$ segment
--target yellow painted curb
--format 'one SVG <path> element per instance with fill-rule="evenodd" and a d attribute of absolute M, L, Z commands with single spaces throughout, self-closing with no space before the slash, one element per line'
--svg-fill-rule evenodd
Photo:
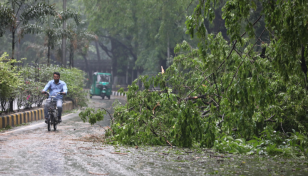
<path fill-rule="evenodd" d="M 44 109 L 42 108 L 34 110 L 33 110 L 17 113 L 4 116 L 1 116 L 0 119 L 0 128 L 4 128 L 8 126 L 16 126 L 21 124 L 39 120 L 44 119 Z M 63 112 L 68 111 L 73 109 L 73 104 L 70 100 L 70 102 L 67 102 L 63 103 L 62 108 L 63 106 Z"/>

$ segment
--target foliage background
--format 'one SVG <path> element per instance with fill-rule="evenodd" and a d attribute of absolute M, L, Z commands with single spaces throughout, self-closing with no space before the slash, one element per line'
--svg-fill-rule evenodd
<path fill-rule="evenodd" d="M 87 95 L 83 88 L 85 84 L 85 73 L 78 69 L 74 68 L 68 69 L 61 67 L 53 65 L 49 66 L 41 64 L 36 64 L 34 63 L 30 65 L 21 66 L 20 67 L 21 63 L 17 63 L 13 60 L 8 59 L 8 56 L 5 52 L 0 59 L 1 67 L 1 75 L 2 75 L 0 83 L 1 89 L 1 103 L 2 111 L 8 110 L 6 104 L 8 104 L 8 100 L 11 98 L 16 99 L 18 108 L 19 111 L 21 107 L 28 108 L 32 108 L 32 104 L 36 104 L 37 106 L 41 106 L 43 101 L 46 97 L 40 93 L 48 82 L 53 79 L 53 72 L 60 72 L 61 76 L 60 79 L 67 83 L 68 91 L 68 95 L 64 96 L 66 100 L 71 100 L 77 106 L 87 106 Z M 12 63 L 18 64 L 12 68 Z"/>
<path fill-rule="evenodd" d="M 119 106 L 112 129 L 114 140 L 127 144 L 164 144 L 191 147 L 195 145 L 202 147 L 215 147 L 219 150 L 239 151 L 248 151 L 249 145 L 256 149 L 260 146 L 269 153 L 288 153 L 287 150 L 297 151 L 297 155 L 307 155 L 306 145 L 307 127 L 307 66 L 306 62 L 307 52 L 308 3 L 303 0 L 286 1 L 280 0 L 259 1 L 255 0 L 182 0 L 173 1 L 150 0 L 146 1 L 130 0 L 109 1 L 87 0 L 80 1 L 72 0 L 69 6 L 79 12 L 81 17 L 80 25 L 69 25 L 70 34 L 69 43 L 66 48 L 71 60 L 81 60 L 96 59 L 100 61 L 111 60 L 115 76 L 124 76 L 129 68 L 134 68 L 133 74 L 141 70 L 150 77 L 141 77 L 145 90 L 141 91 L 137 80 L 129 86 L 127 106 Z M 39 59 L 46 64 L 48 51 L 46 33 L 40 34 L 32 31 L 33 36 L 25 35 L 22 39 L 21 31 L 17 31 L 17 39 L 10 33 L 16 29 L 11 20 L 17 24 L 18 14 L 13 17 L 10 10 L 0 16 L 7 14 L 9 18 L 0 18 L 1 31 L 7 31 L 0 42 L 1 52 L 9 51 L 11 58 L 27 57 L 29 62 Z M 45 23 L 51 17 L 58 19 L 66 13 L 61 10 L 62 0 L 39 1 L 33 0 L 16 0 L 12 1 L 2 0 L 1 9 L 8 9 L 12 2 L 26 2 L 19 10 L 26 12 L 31 5 L 35 6 L 40 2 L 49 4 L 40 14 L 24 17 L 22 25 L 43 26 L 46 30 L 56 26 Z M 58 66 L 48 68 L 42 67 L 46 72 L 41 73 L 45 80 L 52 71 L 59 70 L 69 76 L 62 78 L 68 81 L 82 79 L 82 73 L 73 69 L 69 71 Z M 56 39 L 50 56 L 56 65 L 65 65 L 62 58 L 61 39 Z M 43 85 L 32 82 L 41 82 L 30 76 L 24 77 L 25 85 L 26 93 Z M 73 94 L 80 96 L 81 84 L 76 87 L 71 87 Z M 23 75 L 37 71 L 30 67 L 23 69 Z M 34 92 L 32 96 L 24 98 L 28 101 L 36 101 L 30 97 L 38 97 Z M 16 52 L 10 49 L 10 44 L 17 45 Z M 60 31 L 56 36 L 61 36 L 65 31 L 58 26 Z M 229 149 L 218 143 L 235 146 Z M 157 75 L 162 66 L 166 70 Z M 3 81 L 3 86 L 11 85 Z M 258 141 L 248 145 L 248 141 Z M 17 12 L 13 7 L 13 14 Z M 236 146 L 243 146 L 235 150 Z M 254 153 L 260 152 L 254 149 Z"/>
<path fill-rule="evenodd" d="M 74 104 L 83 107 L 81 106 L 86 106 L 87 100 L 87 95 L 85 91 L 83 90 L 85 83 L 85 73 L 82 71 L 76 68 L 67 69 L 62 67 L 51 65 L 52 66 L 42 65 L 37 65 L 36 67 L 32 65 L 33 66 L 22 67 L 21 69 L 22 75 L 25 75 L 24 80 L 26 80 L 31 83 L 41 85 L 37 87 L 31 94 L 35 94 L 36 92 L 40 93 L 41 91 L 49 81 L 53 79 L 53 73 L 55 72 L 59 72 L 61 76 L 60 75 L 60 80 L 64 81 L 67 85 L 68 89 L 68 93 L 65 97 L 65 99 L 70 100 L 72 100 Z"/>

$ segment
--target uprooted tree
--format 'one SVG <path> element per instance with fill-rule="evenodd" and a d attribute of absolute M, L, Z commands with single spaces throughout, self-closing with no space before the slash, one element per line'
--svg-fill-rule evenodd
<path fill-rule="evenodd" d="M 136 80 L 128 87 L 127 96 L 127 105 L 116 107 L 111 129 L 107 134 L 112 135 L 112 139 L 124 144 L 135 145 L 145 144 L 158 145 L 174 145 L 186 147 L 190 147 L 196 144 L 202 147 L 215 147 L 221 150 L 228 150 L 224 148 L 218 148 L 219 141 L 231 141 L 235 139 L 241 139 L 245 141 L 254 141 L 261 146 L 260 140 L 264 139 L 271 140 L 272 143 L 261 143 L 274 153 L 285 153 L 288 145 L 298 147 L 300 152 L 307 154 L 307 151 L 303 147 L 307 138 L 307 68 L 305 60 L 307 56 L 308 18 L 307 12 L 308 4 L 305 0 L 284 1 L 268 0 L 262 2 L 247 0 L 206 0 L 200 0 L 192 15 L 187 17 L 186 25 L 188 33 L 193 37 L 198 37 L 200 41 L 197 48 L 193 48 L 185 41 L 174 49 L 177 54 L 172 65 L 165 71 L 152 78 L 140 77 L 145 89 L 140 91 Z M 230 41 L 226 41 L 221 34 L 208 34 L 204 24 L 205 20 L 213 21 L 215 17 L 214 8 L 220 5 L 224 3 L 222 11 Z M 260 25 L 261 20 L 265 25 Z"/>

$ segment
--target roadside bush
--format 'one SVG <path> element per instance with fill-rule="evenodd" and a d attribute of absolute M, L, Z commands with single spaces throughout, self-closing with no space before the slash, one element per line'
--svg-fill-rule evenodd
<path fill-rule="evenodd" d="M 16 61 L 9 59 L 7 53 L 4 53 L 0 58 L 0 99 L 2 111 L 6 111 L 6 105 L 10 99 L 15 97 L 15 96 L 14 92 L 22 86 L 23 86 L 23 82 L 20 78 L 19 76 L 20 74 L 16 67 L 12 67 L 13 64 L 17 62 Z"/>
<path fill-rule="evenodd" d="M 43 89 L 44 85 L 44 84 L 40 82 L 36 82 L 33 80 L 29 80 L 29 79 L 25 81 L 23 86 L 19 87 L 15 93 L 16 93 L 16 97 L 15 98 L 17 102 L 18 109 L 19 111 L 22 106 L 26 109 L 32 108 L 32 105 L 35 104 L 39 107 L 41 106 L 43 101 L 45 98 L 45 96 L 41 94 L 41 90 Z"/>
<path fill-rule="evenodd" d="M 68 93 L 67 98 L 69 98 L 74 101 L 74 103 L 82 107 L 88 106 L 87 105 L 87 101 L 88 101 L 87 97 L 87 93 L 84 90 L 85 80 L 86 82 L 85 75 L 86 75 L 83 71 L 76 68 L 72 68 L 70 69 L 63 69 L 59 70 L 59 71 L 61 75 L 61 80 L 65 81 L 67 85 L 69 90 L 69 95 Z"/>
<path fill-rule="evenodd" d="M 86 94 L 83 90 L 84 85 L 85 81 L 85 76 L 84 72 L 76 68 L 65 68 L 57 66 L 37 65 L 36 67 L 32 65 L 28 65 L 28 66 L 20 68 L 25 82 L 24 92 L 20 91 L 20 95 L 23 99 L 27 99 L 28 104 L 32 103 L 36 103 L 41 104 L 44 95 L 40 94 L 41 91 L 48 82 L 48 81 L 53 80 L 53 72 L 60 72 L 60 80 L 64 81 L 67 85 L 68 89 L 68 94 L 64 97 L 68 100 L 72 100 L 74 104 L 82 107 L 87 105 L 87 101 Z"/>
<path fill-rule="evenodd" d="M 85 83 L 85 73 L 77 68 L 64 68 L 57 66 L 38 65 L 36 64 L 27 65 L 23 67 L 17 66 L 12 66 L 17 62 L 8 58 L 8 54 L 4 53 L 0 58 L 0 104 L 2 109 L 1 113 L 8 110 L 8 106 L 9 102 L 15 99 L 17 101 L 18 111 L 23 107 L 27 109 L 32 107 L 35 103 L 38 107 L 41 106 L 43 101 L 45 97 L 41 92 L 44 87 L 49 81 L 53 79 L 53 72 L 60 72 L 62 81 L 66 82 L 68 89 L 68 95 L 65 96 L 65 98 L 74 102 L 74 104 L 82 107 L 87 105 L 87 94 L 83 90 Z"/>

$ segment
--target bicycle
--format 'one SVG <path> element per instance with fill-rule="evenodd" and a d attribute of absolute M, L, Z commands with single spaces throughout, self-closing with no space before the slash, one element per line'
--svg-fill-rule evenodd
<path fill-rule="evenodd" d="M 49 107 L 48 108 L 47 126 L 48 131 L 51 131 L 51 126 L 52 124 L 55 132 L 57 129 L 57 125 L 59 124 L 58 119 L 58 113 L 56 104 L 56 100 L 55 102 L 54 99 L 58 94 L 62 94 L 59 92 L 54 96 L 48 96 L 51 95 L 47 92 L 44 93 L 49 95 L 47 96 L 51 98 L 50 99 L 49 101 L 48 98 L 46 103 L 47 103 Z"/>

